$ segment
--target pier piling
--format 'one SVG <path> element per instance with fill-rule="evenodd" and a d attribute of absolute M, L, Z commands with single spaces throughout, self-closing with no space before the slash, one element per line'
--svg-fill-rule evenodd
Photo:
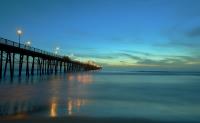
<path fill-rule="evenodd" d="M 15 69 L 18 69 L 18 77 L 21 77 L 23 69 L 23 64 L 25 64 L 25 72 L 27 77 L 35 75 L 34 72 L 36 69 L 37 75 L 53 74 L 57 74 L 59 70 L 61 74 L 62 70 L 64 73 L 69 72 L 87 71 L 92 70 L 96 70 L 101 69 L 101 67 L 97 65 L 87 63 L 83 63 L 78 61 L 72 60 L 68 57 L 66 56 L 62 56 L 52 53 L 48 52 L 22 44 L 20 44 L 16 42 L 8 40 L 9 39 L 0 38 L 0 79 L 2 79 L 3 78 L 2 73 L 6 78 L 7 68 L 9 63 L 10 73 L 10 78 L 13 78 L 15 74 Z M 18 63 L 18 67 L 14 67 L 17 65 Z M 5 60 L 4 58 L 5 55 Z M 3 68 L 4 65 L 4 70 Z"/>

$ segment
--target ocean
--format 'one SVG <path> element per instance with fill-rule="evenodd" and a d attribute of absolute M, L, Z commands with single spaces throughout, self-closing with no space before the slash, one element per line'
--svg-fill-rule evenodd
<path fill-rule="evenodd" d="M 75 117 L 82 117 L 102 119 L 106 118 L 131 119 L 141 119 L 147 121 L 172 122 L 200 122 L 200 72 L 189 72 L 167 71 L 103 71 L 84 72 L 76 73 L 63 73 L 55 75 L 47 75 L 28 77 L 23 77 L 20 79 L 14 78 L 12 82 L 9 78 L 4 79 L 0 81 L 0 119 L 6 118 L 7 119 L 17 118 L 21 119 L 28 118 L 52 118 Z"/>

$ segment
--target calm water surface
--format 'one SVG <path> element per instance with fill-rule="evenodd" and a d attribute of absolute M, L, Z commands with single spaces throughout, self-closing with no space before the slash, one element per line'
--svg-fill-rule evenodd
<path fill-rule="evenodd" d="M 109 72 L 102 71 L 98 72 L 76 73 L 71 73 L 47 76 L 38 76 L 27 78 L 25 77 L 20 80 L 16 78 L 12 81 L 8 80 L 0 80 L 0 117 L 10 117 L 18 115 L 22 115 L 24 117 L 63 117 L 67 116 L 102 117 L 142 118 L 149 119 L 167 121 L 200 121 L 200 73 L 196 72 L 143 72 L 145 71 L 137 72 Z"/>

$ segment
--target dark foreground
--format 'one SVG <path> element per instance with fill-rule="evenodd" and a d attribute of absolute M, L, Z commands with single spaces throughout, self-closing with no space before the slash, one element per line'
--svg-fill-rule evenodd
<path fill-rule="evenodd" d="M 17 119 L 15 118 L 11 119 L 7 119 L 5 118 L 0 120 L 0 123 L 67 123 L 65 122 L 72 123 L 200 123 L 198 122 L 194 122 L 178 121 L 157 121 L 148 119 L 136 118 L 138 119 L 130 118 L 99 118 L 83 117 L 64 117 L 62 118 L 31 118 Z"/>

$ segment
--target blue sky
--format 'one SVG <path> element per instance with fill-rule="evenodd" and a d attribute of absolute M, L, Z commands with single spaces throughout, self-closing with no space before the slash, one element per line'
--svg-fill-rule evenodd
<path fill-rule="evenodd" d="M 17 41 L 16 29 L 21 28 L 24 33 L 22 39 L 22 43 L 28 40 L 32 40 L 32 46 L 51 51 L 57 46 L 61 47 L 59 53 L 63 55 L 69 55 L 71 58 L 83 61 L 92 60 L 102 65 L 106 68 L 123 68 L 153 70 L 173 69 L 174 70 L 199 70 L 200 64 L 200 0 L 0 0 L 0 36 L 6 38 Z"/>

